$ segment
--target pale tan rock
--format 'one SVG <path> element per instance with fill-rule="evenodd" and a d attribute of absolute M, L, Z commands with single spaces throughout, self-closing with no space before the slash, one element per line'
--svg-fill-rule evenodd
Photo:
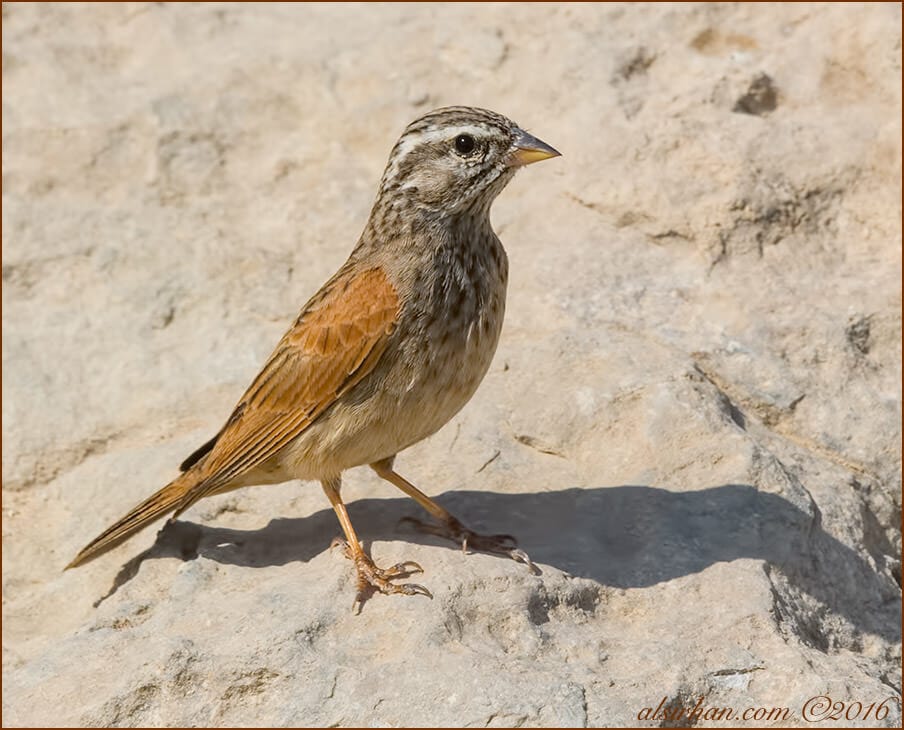
<path fill-rule="evenodd" d="M 810 726 L 800 713 L 810 697 L 886 706 L 888 715 L 852 716 L 844 724 L 900 726 L 901 16 L 897 5 L 462 5 L 428 6 L 99 4 L 90 6 L 6 4 L 3 9 L 3 709 L 5 725 L 340 725 L 629 726 L 662 701 L 677 708 L 789 708 L 779 725 Z M 417 507 L 363 469 L 346 475 L 351 516 L 378 561 L 418 560 L 436 600 L 376 596 L 354 617 L 352 569 L 328 544 L 340 529 L 318 485 L 295 483 L 203 501 L 157 538 L 153 528 L 79 571 L 60 572 L 85 541 L 173 475 L 179 461 L 215 431 L 303 302 L 344 259 L 364 224 L 389 148 L 406 123 L 428 108 L 453 103 L 482 105 L 507 114 L 564 152 L 563 158 L 521 174 L 494 206 L 494 221 L 512 259 L 508 317 L 495 363 L 473 402 L 439 434 L 400 456 L 399 469 L 476 528 L 517 534 L 543 574 L 396 528 Z M 697 724 L 751 726 L 725 717 Z"/>

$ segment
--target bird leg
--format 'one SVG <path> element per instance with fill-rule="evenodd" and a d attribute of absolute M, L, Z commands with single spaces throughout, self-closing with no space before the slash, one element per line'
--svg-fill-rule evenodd
<path fill-rule="evenodd" d="M 428 523 L 413 517 L 406 517 L 401 520 L 410 524 L 420 531 L 446 538 L 462 546 L 462 551 L 466 553 L 469 547 L 481 551 L 505 555 L 519 562 L 525 563 L 534 574 L 540 572 L 532 562 L 526 552 L 517 548 L 517 540 L 509 534 L 484 535 L 475 532 L 466 527 L 453 515 L 392 469 L 394 457 L 370 464 L 371 468 L 382 478 L 388 481 L 411 497 L 436 519 L 439 524 Z"/>
<path fill-rule="evenodd" d="M 364 551 L 358 539 L 340 495 L 341 480 L 337 479 L 322 482 L 322 486 L 336 513 L 346 538 L 344 541 L 338 538 L 332 542 L 343 546 L 345 556 L 354 561 L 357 574 L 357 592 L 353 605 L 359 613 L 362 605 L 375 591 L 386 594 L 423 595 L 433 598 L 429 590 L 419 584 L 393 584 L 390 580 L 406 577 L 423 571 L 420 565 L 413 561 L 406 561 L 385 569 L 378 568 L 373 561 Z"/>

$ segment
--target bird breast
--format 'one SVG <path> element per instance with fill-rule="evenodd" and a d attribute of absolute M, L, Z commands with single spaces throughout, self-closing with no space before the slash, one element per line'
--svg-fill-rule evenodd
<path fill-rule="evenodd" d="M 507 259 L 498 238 L 492 234 L 438 249 L 427 268 L 422 286 L 416 288 L 409 303 L 409 331 L 404 343 L 409 368 L 403 407 L 421 413 L 416 419 L 419 430 L 426 431 L 420 438 L 434 432 L 455 415 L 472 396 L 488 370 L 497 346 L 504 315 L 507 274 Z"/>
<path fill-rule="evenodd" d="M 504 313 L 507 278 L 507 258 L 499 240 L 491 231 L 488 237 L 459 246 L 435 251 L 435 255 L 421 260 L 404 293 L 402 312 L 385 351 L 373 373 L 345 395 L 292 446 L 287 469 L 300 478 L 319 478 L 323 474 L 337 474 L 341 470 L 387 458 L 433 434 L 444 425 L 470 400 L 490 366 L 500 335 Z"/>
<path fill-rule="evenodd" d="M 470 400 L 489 368 L 498 343 L 504 314 L 507 279 L 507 259 L 501 244 L 493 232 L 489 229 L 485 234 L 446 242 L 430 251 L 422 252 L 416 265 L 408 268 L 415 274 L 404 283 L 402 312 L 374 378 L 371 404 L 379 404 L 372 413 L 379 413 L 380 424 L 373 434 L 383 457 L 392 455 L 436 432 Z"/>

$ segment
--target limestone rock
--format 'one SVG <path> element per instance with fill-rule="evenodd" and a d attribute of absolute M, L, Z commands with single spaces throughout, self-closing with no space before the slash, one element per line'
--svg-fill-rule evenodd
<path fill-rule="evenodd" d="M 517 726 L 670 725 L 751 726 L 744 709 L 789 713 L 758 717 L 763 724 L 809 726 L 824 696 L 843 703 L 847 725 L 900 727 L 901 617 L 901 15 L 896 5 L 527 5 L 349 5 L 153 4 L 3 5 L 3 710 L 5 725 Z M 79 571 L 60 572 L 85 541 L 173 476 L 180 460 L 214 433 L 303 302 L 345 259 L 362 227 L 390 147 L 405 124 L 431 106 L 465 103 L 498 109 L 563 151 L 564 157 L 521 173 L 494 206 L 494 223 L 511 256 L 507 321 L 494 365 L 474 400 L 439 434 L 399 456 L 398 469 L 475 528 L 516 534 L 543 573 L 497 557 L 472 554 L 397 525 L 418 507 L 364 469 L 348 472 L 345 489 L 352 519 L 379 563 L 418 560 L 435 599 L 376 596 L 353 616 L 353 569 L 329 544 L 340 529 L 318 485 L 296 483 L 237 492 L 203 502 L 158 534 L 153 528 Z M 732 111 L 752 92 L 752 114 Z"/>

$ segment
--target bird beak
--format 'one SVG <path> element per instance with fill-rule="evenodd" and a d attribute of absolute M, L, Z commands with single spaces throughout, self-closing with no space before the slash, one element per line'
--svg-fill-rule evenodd
<path fill-rule="evenodd" d="M 519 167 L 561 155 L 559 152 L 547 144 L 524 131 L 519 129 L 516 134 L 509 162 L 509 167 Z"/>

